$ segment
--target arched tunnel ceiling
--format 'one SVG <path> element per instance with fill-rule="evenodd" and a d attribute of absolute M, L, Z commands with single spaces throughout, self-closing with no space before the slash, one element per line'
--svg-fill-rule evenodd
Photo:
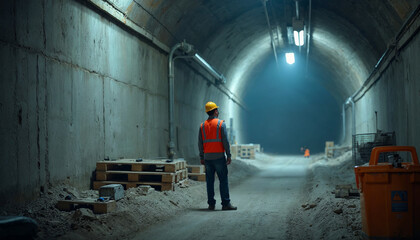
<path fill-rule="evenodd" d="M 107 0 L 133 21 L 150 32 L 161 41 L 170 47 L 184 39 L 195 46 L 198 50 L 212 65 L 226 76 L 228 80 L 228 88 L 240 97 L 245 88 L 249 75 L 260 62 L 273 55 L 270 43 L 270 38 L 262 2 L 258 0 L 198 0 L 194 1 L 186 0 Z M 318 68 L 317 77 L 326 80 L 321 83 L 339 100 L 343 100 L 354 92 L 366 79 L 380 57 L 395 36 L 405 20 L 418 4 L 418 0 L 372 0 L 368 1 L 352 0 L 343 1 L 327 0 L 312 0 L 312 13 L 309 64 L 313 69 Z M 283 32 L 286 25 L 291 25 L 292 18 L 295 14 L 295 0 L 268 0 L 269 11 L 274 12 L 275 19 L 271 19 L 274 26 L 276 21 Z M 300 14 L 308 25 L 309 0 L 299 0 Z"/>

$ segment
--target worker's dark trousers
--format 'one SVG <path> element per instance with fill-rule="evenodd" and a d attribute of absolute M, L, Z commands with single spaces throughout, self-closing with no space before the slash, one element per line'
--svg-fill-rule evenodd
<path fill-rule="evenodd" d="M 230 201 L 229 195 L 228 178 L 228 170 L 225 157 L 215 160 L 205 160 L 207 189 L 208 201 L 208 205 L 215 205 L 216 201 L 214 198 L 215 193 L 214 190 L 215 173 L 217 173 L 219 179 L 220 185 L 220 193 L 223 207 L 229 205 Z"/>

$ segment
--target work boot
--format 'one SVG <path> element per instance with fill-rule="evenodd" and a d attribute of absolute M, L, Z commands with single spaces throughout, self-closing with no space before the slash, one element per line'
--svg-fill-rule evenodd
<path fill-rule="evenodd" d="M 222 207 L 222 210 L 237 210 L 237 207 L 234 206 L 229 203 L 228 205 Z"/>
<path fill-rule="evenodd" d="M 209 205 L 208 208 L 208 210 L 215 210 L 215 205 Z"/>

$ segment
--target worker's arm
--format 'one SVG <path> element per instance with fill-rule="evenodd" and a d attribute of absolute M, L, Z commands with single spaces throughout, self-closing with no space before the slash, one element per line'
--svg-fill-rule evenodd
<path fill-rule="evenodd" d="M 221 134 L 223 146 L 225 150 L 227 158 L 227 164 L 230 164 L 231 160 L 230 145 L 227 136 L 227 132 L 225 122 L 224 123 L 223 121 Z"/>
<path fill-rule="evenodd" d="M 204 154 L 203 145 L 202 134 L 201 127 L 199 127 L 198 144 L 199 151 L 200 163 L 203 164 L 204 164 Z"/>

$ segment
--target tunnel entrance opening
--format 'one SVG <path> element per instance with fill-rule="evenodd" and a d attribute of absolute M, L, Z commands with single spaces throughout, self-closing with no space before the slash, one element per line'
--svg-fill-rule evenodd
<path fill-rule="evenodd" d="M 301 154 L 301 147 L 307 146 L 313 153 L 324 152 L 326 141 L 338 141 L 340 136 L 341 109 L 339 103 L 321 83 L 320 75 L 314 74 L 310 68 L 308 77 L 305 71 L 305 61 L 297 56 L 296 63 L 290 66 L 283 60 L 278 67 L 272 57 L 261 62 L 251 74 L 243 95 L 243 99 L 248 111 L 243 111 L 240 116 L 243 133 L 243 143 L 259 143 L 267 153 L 282 154 Z"/>

